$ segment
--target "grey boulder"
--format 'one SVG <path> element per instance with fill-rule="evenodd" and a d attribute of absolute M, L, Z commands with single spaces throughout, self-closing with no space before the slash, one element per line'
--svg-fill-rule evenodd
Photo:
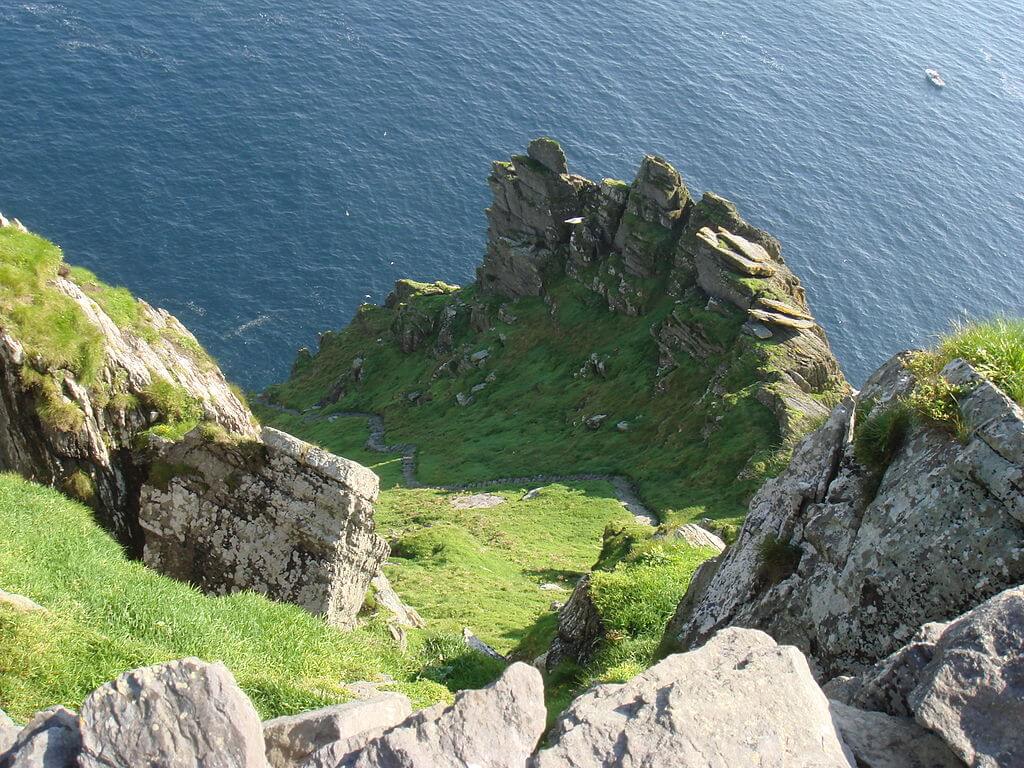
<path fill-rule="evenodd" d="M 858 768 L 963 768 L 963 763 L 953 754 L 942 740 L 919 725 L 912 719 L 895 717 L 879 712 L 860 710 L 834 701 L 830 703 L 833 720 L 844 742 L 854 755 Z"/>
<path fill-rule="evenodd" d="M 292 768 L 300 765 L 317 750 L 363 735 L 363 741 L 380 735 L 387 729 L 405 720 L 412 712 L 411 703 L 406 696 L 395 693 L 382 693 L 370 698 L 346 703 L 289 717 L 281 717 L 264 722 L 263 729 L 267 760 L 273 768 Z M 325 753 L 322 762 L 329 756 Z"/>
<path fill-rule="evenodd" d="M 473 765 L 483 768 L 524 768 L 545 728 L 546 715 L 541 674 L 534 668 L 522 662 L 510 666 L 496 682 L 484 689 L 458 692 L 452 706 L 437 705 L 414 715 L 401 724 L 334 764 L 308 762 L 307 768 L 411 768 L 463 768 Z"/>
<path fill-rule="evenodd" d="M 78 719 L 73 712 L 63 707 L 55 707 L 38 713 L 17 734 L 8 750 L 0 755 L 0 768 L 73 768 L 81 747 L 81 739 Z M 0 731 L 6 731 L 10 726 L 0 725 Z"/>
<path fill-rule="evenodd" d="M 255 710 L 226 667 L 221 663 L 209 664 L 193 657 L 130 671 L 97 689 L 84 702 L 81 711 L 82 751 L 78 768 L 147 767 L 174 768 L 266 768 L 261 723 Z"/>
<path fill-rule="evenodd" d="M 1024 586 L 1002 592 L 950 624 L 936 643 L 931 663 L 924 669 L 919 684 L 907 697 L 917 722 L 939 734 L 968 765 L 984 768 L 1024 765 Z"/>
<path fill-rule="evenodd" d="M 728 628 L 719 632 L 703 647 L 688 653 L 671 656 L 623 685 L 600 685 L 578 698 L 560 718 L 552 738 L 553 746 L 537 754 L 532 768 L 653 768 L 666 765 L 681 768 L 734 768 L 744 766 L 799 768 L 851 767 L 855 766 L 834 726 L 827 701 L 811 675 L 806 660 L 796 648 L 777 645 L 768 635 L 756 630 Z"/>

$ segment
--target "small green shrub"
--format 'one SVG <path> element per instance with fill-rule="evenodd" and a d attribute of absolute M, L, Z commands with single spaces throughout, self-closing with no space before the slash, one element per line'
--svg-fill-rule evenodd
<path fill-rule="evenodd" d="M 87 505 L 92 505 L 96 499 L 97 491 L 96 485 L 93 479 L 80 468 L 66 478 L 62 485 L 64 492 L 69 496 Z"/>
<path fill-rule="evenodd" d="M 196 398 L 190 395 L 186 389 L 158 376 L 153 379 L 139 394 L 143 404 L 157 412 L 166 424 L 190 425 L 186 431 L 193 429 L 203 417 L 203 404 Z"/>
<path fill-rule="evenodd" d="M 905 440 L 913 422 L 913 412 L 906 402 L 898 401 L 883 406 L 866 409 L 866 417 L 857 420 L 854 436 L 854 450 L 857 461 L 878 473 L 886 469 Z"/>
<path fill-rule="evenodd" d="M 777 584 L 796 572 L 803 554 L 802 549 L 788 541 L 772 535 L 767 535 L 762 540 L 759 546 L 759 576 L 770 584 Z"/>
<path fill-rule="evenodd" d="M 483 654 L 470 648 L 460 636 L 452 634 L 428 636 L 419 650 L 419 659 L 422 664 L 420 675 L 424 678 L 441 684 L 453 691 L 464 689 L 480 688 L 488 685 L 498 677 L 507 665 L 504 661 Z"/>

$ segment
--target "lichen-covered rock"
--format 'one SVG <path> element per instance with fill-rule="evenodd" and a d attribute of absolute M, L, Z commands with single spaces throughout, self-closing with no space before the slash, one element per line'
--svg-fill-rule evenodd
<path fill-rule="evenodd" d="M 145 533 L 144 561 L 162 573 L 189 582 L 212 594 L 225 594 L 241 590 L 255 590 L 277 600 L 294 603 L 314 613 L 326 615 L 329 622 L 340 627 L 352 627 L 369 585 L 389 551 L 386 542 L 374 533 L 372 504 L 378 493 L 378 478 L 370 470 L 278 431 L 265 427 L 259 439 L 237 443 L 207 439 L 198 429 L 178 443 L 164 445 L 140 496 L 139 521 Z"/>
<path fill-rule="evenodd" d="M 361 738 L 364 742 L 379 735 L 408 718 L 412 712 L 411 703 L 406 696 L 395 693 L 381 693 L 372 697 L 295 715 L 277 718 L 264 722 L 263 729 L 267 760 L 272 768 L 298 768 L 316 751 L 327 748 L 317 759 L 327 765 L 330 750 L 336 748 L 338 743 Z"/>
<path fill-rule="evenodd" d="M 266 768 L 261 726 L 257 713 L 226 667 L 190 658 L 130 671 L 93 692 L 83 703 L 80 715 L 82 738 L 82 751 L 78 761 L 79 768 L 109 768 L 125 766 L 160 766 L 164 768 Z"/>
<path fill-rule="evenodd" d="M 689 523 L 672 529 L 664 533 L 655 534 L 654 539 L 665 538 L 684 541 L 692 547 L 711 549 L 720 554 L 726 547 L 725 542 L 717 535 L 695 524 Z"/>
<path fill-rule="evenodd" d="M 830 707 L 833 720 L 842 739 L 854 756 L 858 768 L 963 768 L 963 764 L 936 735 L 926 730 L 909 718 L 895 717 L 879 712 L 859 710 L 832 700 Z"/>
<path fill-rule="evenodd" d="M 474 765 L 484 768 L 524 768 L 544 730 L 546 715 L 541 674 L 528 664 L 516 663 L 509 667 L 496 682 L 484 689 L 458 692 L 452 706 L 437 705 L 418 713 L 334 763 L 319 761 L 316 753 L 305 768 L 418 768 L 425 765 L 434 768 L 463 768 Z"/>
<path fill-rule="evenodd" d="M 799 768 L 852 767 L 854 763 L 835 729 L 827 701 L 817 686 L 801 653 L 793 647 L 777 646 L 771 638 L 759 631 L 730 628 L 719 633 L 703 647 L 693 652 L 671 656 L 623 685 L 599 685 L 576 699 L 556 723 L 550 748 L 540 751 L 532 764 L 533 768 L 676 766 L 680 768 L 731 768 L 745 766 Z"/>
<path fill-rule="evenodd" d="M 38 713 L 22 728 L 18 730 L 6 752 L 0 751 L 0 768 L 76 768 L 82 742 L 78 717 L 65 707 L 54 707 Z M 10 729 L 4 734 L 10 739 Z"/>
<path fill-rule="evenodd" d="M 16 726 L 12 719 L 0 709 L 0 763 L 2 763 L 3 756 L 15 742 L 21 729 L 20 727 Z"/>
<path fill-rule="evenodd" d="M 947 375 L 965 388 L 959 404 L 970 435 L 963 444 L 950 432 L 922 425 L 914 426 L 879 480 L 857 461 L 851 444 L 855 409 L 852 400 L 838 406 L 824 425 L 795 450 L 788 469 L 757 492 L 736 544 L 723 555 L 712 576 L 691 587 L 669 627 L 665 640 L 668 649 L 694 648 L 724 625 L 755 626 L 806 651 L 826 679 L 871 665 L 906 644 L 922 624 L 951 619 L 999 591 L 1024 581 L 1024 527 L 1018 519 L 1024 413 L 1008 397 L 961 364 L 947 369 Z M 898 357 L 879 370 L 865 386 L 859 401 L 884 404 L 903 396 L 913 385 L 913 378 Z"/>

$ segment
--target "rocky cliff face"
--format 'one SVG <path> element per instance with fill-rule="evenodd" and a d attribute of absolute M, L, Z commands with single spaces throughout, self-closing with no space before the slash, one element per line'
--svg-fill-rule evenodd
<path fill-rule="evenodd" d="M 86 385 L 69 370 L 54 367 L 26 352 L 24 344 L 7 329 L 0 330 L 0 465 L 44 484 L 68 488 L 76 483 L 117 538 L 136 552 L 142 544 L 131 514 L 144 466 L 136 464 L 134 453 L 140 433 L 166 420 L 153 384 L 163 386 L 198 407 L 197 416 L 236 435 L 254 439 L 259 435 L 249 412 L 232 391 L 220 370 L 201 352 L 198 342 L 172 315 L 139 302 L 140 318 L 134 327 L 119 327 L 80 286 L 59 273 L 50 280 L 50 289 L 67 297 L 103 339 L 103 357 L 94 381 Z M 63 419 L 45 418 L 55 407 L 71 416 Z"/>
<path fill-rule="evenodd" d="M 707 313 L 734 307 L 746 314 L 745 334 L 771 344 L 763 356 L 758 399 L 777 416 L 784 441 L 801 434 L 801 426 L 828 415 L 820 395 L 844 389 L 845 381 L 822 330 L 811 315 L 801 283 L 783 261 L 776 238 L 744 221 L 732 203 L 710 192 L 695 202 L 678 171 L 661 157 L 645 156 L 631 186 L 608 178 L 599 184 L 569 173 L 562 147 L 549 138 L 532 141 L 526 155 L 514 156 L 510 162 L 495 162 L 489 182 L 494 196 L 490 209 L 487 254 L 477 273 L 481 290 L 512 299 L 544 294 L 547 279 L 563 272 L 605 298 L 611 311 L 633 316 L 645 314 L 652 297 L 662 291 L 679 299 L 704 298 Z M 690 357 L 699 361 L 725 357 L 726 350 L 684 311 L 675 311 L 652 331 L 661 352 L 663 371 L 669 371 Z"/>
<path fill-rule="evenodd" d="M 250 588 L 328 616 L 336 625 L 350 626 L 388 550 L 385 542 L 373 533 L 372 502 L 376 499 L 377 479 L 371 471 L 270 429 L 261 432 L 252 414 L 196 340 L 173 316 L 108 287 L 63 263 L 58 249 L 10 222 L 0 229 L 0 262 L 16 277 L 4 276 L 0 298 L 0 466 L 42 483 L 55 486 L 91 504 L 100 520 L 127 549 L 158 570 L 217 594 Z"/>
<path fill-rule="evenodd" d="M 807 652 L 824 678 L 852 672 L 878 661 L 910 641 L 921 624 L 952 619 L 995 594 L 1024 581 L 1024 411 L 962 360 L 949 364 L 940 375 L 957 394 L 963 435 L 918 421 L 913 421 L 881 475 L 859 461 L 853 444 L 858 413 L 896 407 L 915 388 L 915 377 L 899 356 L 877 371 L 857 398 L 838 405 L 825 424 L 798 447 L 786 472 L 766 483 L 754 499 L 736 545 L 700 569 L 665 636 L 668 649 L 696 647 L 725 625 L 756 627 Z"/>

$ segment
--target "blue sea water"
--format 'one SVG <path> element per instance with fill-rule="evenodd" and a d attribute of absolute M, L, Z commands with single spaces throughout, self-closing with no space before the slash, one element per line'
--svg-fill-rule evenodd
<path fill-rule="evenodd" d="M 777 234 L 849 376 L 859 382 L 891 352 L 928 341 L 958 316 L 1021 313 L 1024 276 L 1024 7 L 1020 0 L 871 0 L 633 0 L 514 0 L 346 0 L 77 0 L 60 3 L 0 1 L 0 209 L 64 246 L 67 257 L 180 316 L 237 381 L 254 388 L 284 378 L 298 346 L 315 343 L 318 331 L 343 326 L 364 298 L 380 302 L 398 277 L 468 281 L 483 252 L 489 160 L 508 157 L 540 133 L 561 138 L 576 173 L 631 179 L 644 152 L 660 153 L 678 166 L 694 192 L 711 189 L 736 201 L 747 218 Z M 925 66 L 940 68 L 950 85 L 941 92 L 924 81 Z"/>

